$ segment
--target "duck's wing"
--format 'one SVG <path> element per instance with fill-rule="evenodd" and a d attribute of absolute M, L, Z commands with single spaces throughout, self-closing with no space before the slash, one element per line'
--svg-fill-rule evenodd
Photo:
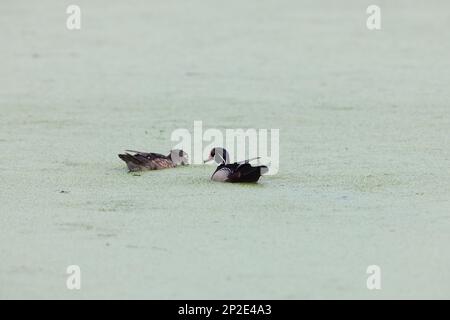
<path fill-rule="evenodd" d="M 268 167 L 266 166 L 252 166 L 248 163 L 243 163 L 245 164 L 238 164 L 234 169 L 232 173 L 229 178 L 230 178 L 230 181 L 235 182 L 257 182 L 260 176 L 268 171 Z"/>
<path fill-rule="evenodd" d="M 260 159 L 260 157 L 256 157 L 254 158 L 248 159 L 243 161 L 237 162 L 231 165 L 235 166 L 234 167 L 234 170 L 237 171 L 242 170 L 246 170 L 244 169 L 248 166 L 252 167 L 251 166 L 249 163 L 249 162 Z M 242 168 L 242 169 L 239 168 L 243 167 Z"/>
<path fill-rule="evenodd" d="M 167 168 L 171 168 L 175 167 L 172 161 L 165 156 L 157 154 L 151 153 L 136 153 L 134 154 L 126 153 L 124 154 L 120 154 L 119 157 L 126 162 L 128 167 L 130 171 L 145 170 L 143 169 L 150 170 L 155 170 Z"/>
<path fill-rule="evenodd" d="M 124 151 L 134 153 L 134 156 L 143 159 L 141 158 L 145 158 L 147 160 L 153 160 L 161 158 L 163 158 L 167 159 L 168 158 L 164 155 L 156 153 L 143 152 L 139 151 L 131 150 L 126 150 Z"/>
<path fill-rule="evenodd" d="M 152 168 L 153 169 L 158 169 L 171 168 L 175 167 L 174 163 L 168 157 L 161 154 L 153 153 L 138 153 L 133 155 L 135 156 L 133 157 L 144 163 L 148 167 Z"/>

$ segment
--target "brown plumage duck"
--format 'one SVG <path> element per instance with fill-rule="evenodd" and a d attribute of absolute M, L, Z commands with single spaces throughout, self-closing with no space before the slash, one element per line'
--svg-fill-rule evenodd
<path fill-rule="evenodd" d="M 180 165 L 188 165 L 188 155 L 182 150 L 177 149 L 172 151 L 166 156 L 161 154 L 155 153 L 150 153 L 138 151 L 130 150 L 126 150 L 126 154 L 118 154 L 119 158 L 126 162 L 128 168 L 131 172 L 151 170 L 156 170 L 169 168 L 173 168 Z"/>

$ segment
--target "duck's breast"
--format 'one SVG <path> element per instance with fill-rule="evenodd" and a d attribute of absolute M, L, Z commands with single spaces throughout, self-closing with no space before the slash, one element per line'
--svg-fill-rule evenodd
<path fill-rule="evenodd" d="M 221 182 L 226 182 L 228 179 L 231 173 L 231 169 L 225 167 L 218 170 L 212 175 L 211 180 Z"/>

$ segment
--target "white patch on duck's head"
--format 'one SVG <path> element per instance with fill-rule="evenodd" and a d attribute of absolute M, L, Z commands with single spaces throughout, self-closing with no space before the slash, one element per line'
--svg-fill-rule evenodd
<path fill-rule="evenodd" d="M 188 165 L 189 163 L 189 158 L 187 153 L 182 150 L 178 149 L 171 150 L 169 157 L 175 165 Z"/>
<path fill-rule="evenodd" d="M 206 162 L 214 159 L 214 161 L 218 164 L 228 164 L 229 162 L 229 155 L 226 149 L 218 147 L 214 147 L 210 152 L 210 155 L 208 160 L 204 161 Z"/>

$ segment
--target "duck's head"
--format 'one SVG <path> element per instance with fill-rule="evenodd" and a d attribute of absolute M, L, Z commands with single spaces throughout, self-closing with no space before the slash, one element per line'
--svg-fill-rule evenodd
<path fill-rule="evenodd" d="M 204 160 L 204 163 L 206 163 L 212 160 L 219 164 L 228 164 L 229 162 L 229 155 L 225 148 L 214 147 L 210 152 L 209 157 L 207 160 Z"/>
<path fill-rule="evenodd" d="M 175 165 L 188 165 L 189 163 L 189 158 L 187 153 L 180 149 L 174 149 L 173 151 L 172 149 L 168 157 L 170 158 Z"/>

